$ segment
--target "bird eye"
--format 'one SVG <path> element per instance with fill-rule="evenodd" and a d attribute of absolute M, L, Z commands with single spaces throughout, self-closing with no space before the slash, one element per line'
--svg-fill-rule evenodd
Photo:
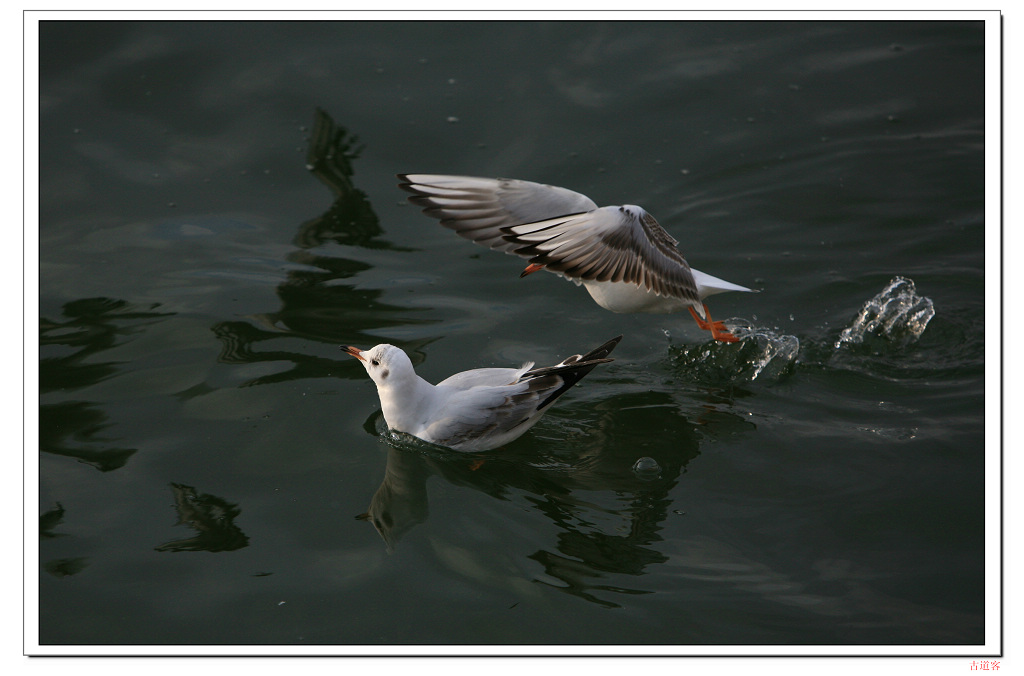
<path fill-rule="evenodd" d="M 370 361 L 373 366 L 379 366 L 379 361 L 375 359 Z"/>

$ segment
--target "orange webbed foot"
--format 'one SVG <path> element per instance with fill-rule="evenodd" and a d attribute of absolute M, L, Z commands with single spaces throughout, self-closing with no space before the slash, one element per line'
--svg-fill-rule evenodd
<path fill-rule="evenodd" d="M 734 335 L 722 327 L 722 331 L 717 327 L 713 327 L 711 331 L 714 339 L 722 342 L 731 343 L 739 342 L 739 338 Z"/>
<path fill-rule="evenodd" d="M 713 339 L 723 342 L 731 343 L 740 341 L 725 326 L 723 321 L 713 321 L 707 308 L 706 303 L 703 307 L 706 319 L 702 319 L 691 305 L 688 309 L 700 328 L 711 332 Z"/>

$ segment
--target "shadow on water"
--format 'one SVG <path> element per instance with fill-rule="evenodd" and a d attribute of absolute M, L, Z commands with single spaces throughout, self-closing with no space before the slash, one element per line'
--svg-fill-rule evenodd
<path fill-rule="evenodd" d="M 388 430 L 379 411 L 368 418 L 363 427 L 389 444 L 384 476 L 365 513 L 356 518 L 369 521 L 382 537 L 389 552 L 393 552 L 401 539 L 430 516 L 427 480 L 436 475 L 452 485 L 469 488 L 499 500 L 523 502 L 558 529 L 556 541 L 525 556 L 543 565 L 544 575 L 532 580 L 604 607 L 620 607 L 607 594 L 647 594 L 648 590 L 598 583 L 609 575 L 643 576 L 651 565 L 664 563 L 668 558 L 659 550 L 660 532 L 674 499 L 669 495 L 688 463 L 699 455 L 699 445 L 708 427 L 744 425 L 749 432 L 754 426 L 741 419 L 721 421 L 730 414 L 703 410 L 691 421 L 667 393 L 627 391 L 593 404 L 564 407 L 558 415 L 559 440 L 545 438 L 541 422 L 531 440 L 517 441 L 501 449 L 482 453 L 460 453 Z M 563 434 L 574 422 L 582 428 L 566 441 Z M 651 430 L 658 430 L 657 441 L 651 442 Z M 641 468 L 638 458 L 651 462 Z"/>
<path fill-rule="evenodd" d="M 116 375 L 121 364 L 111 361 L 90 361 L 94 356 L 116 347 L 151 323 L 163 320 L 173 314 L 157 312 L 156 305 L 139 307 L 125 301 L 106 298 L 89 298 L 68 302 L 63 307 L 64 321 L 40 317 L 39 410 L 40 450 L 45 453 L 74 458 L 105 472 L 123 467 L 136 449 L 112 446 L 112 440 L 102 436 L 103 430 L 110 426 L 107 415 L 97 403 L 78 400 L 66 400 L 54 403 L 41 403 L 47 395 L 67 394 L 101 382 Z"/>
<path fill-rule="evenodd" d="M 352 369 L 347 360 L 324 359 L 297 352 L 258 352 L 252 348 L 258 343 L 287 336 L 338 344 L 377 344 L 386 329 L 433 322 L 410 317 L 411 309 L 382 302 L 382 290 L 360 288 L 347 281 L 372 268 L 367 262 L 311 251 L 328 243 L 375 250 L 408 251 L 383 239 L 383 230 L 366 194 L 354 186 L 354 163 L 362 150 L 357 139 L 322 110 L 317 108 L 309 141 L 307 169 L 330 189 L 335 199 L 326 212 L 301 224 L 292 240 L 297 249 L 288 254 L 287 260 L 302 267 L 289 270 L 286 279 L 276 290 L 282 306 L 278 310 L 249 316 L 249 321 L 218 322 L 212 329 L 223 345 L 220 361 L 224 363 L 294 362 L 292 370 L 249 381 L 248 385 L 342 374 Z M 429 340 L 403 341 L 394 338 L 393 343 L 405 349 L 416 363 L 421 360 L 415 355 Z"/>
<path fill-rule="evenodd" d="M 62 505 L 58 501 L 55 508 L 44 513 L 40 517 L 39 524 L 40 538 L 45 539 L 59 537 L 64 534 L 53 531 L 59 524 L 63 522 L 65 511 Z"/>
<path fill-rule="evenodd" d="M 178 525 L 185 525 L 197 532 L 193 537 L 166 542 L 154 549 L 161 552 L 200 551 L 216 552 L 237 550 L 248 545 L 248 538 L 234 523 L 234 518 L 240 514 L 240 510 L 237 506 L 219 497 L 207 494 L 198 494 L 193 487 L 172 482 L 171 487 L 174 497 L 176 510 L 178 514 Z"/>
<path fill-rule="evenodd" d="M 88 402 L 72 401 L 53 404 L 40 405 L 40 450 L 48 454 L 73 458 L 104 472 L 118 469 L 124 466 L 137 449 L 133 448 L 123 448 L 111 445 L 112 440 L 101 436 L 102 431 L 111 425 L 106 414 L 96 405 Z"/>
<path fill-rule="evenodd" d="M 52 576 L 61 578 L 70 576 L 82 571 L 88 564 L 88 559 L 84 557 L 65 557 L 47 561 L 42 564 L 43 569 Z M 53 531 L 62 523 L 65 513 L 64 507 L 58 502 L 55 508 L 43 513 L 40 517 L 39 524 L 39 532 L 41 540 L 63 537 L 65 533 Z"/>
<path fill-rule="evenodd" d="M 106 298 L 88 298 L 67 302 L 61 312 L 67 319 L 61 322 L 40 317 L 40 347 L 43 352 L 52 352 L 56 356 L 41 354 L 39 367 L 40 393 L 72 390 L 99 383 L 117 372 L 118 362 L 89 362 L 93 355 L 114 347 L 126 336 L 137 333 L 147 324 L 169 317 L 171 313 L 155 312 L 156 305 L 140 308 L 125 301 Z"/>

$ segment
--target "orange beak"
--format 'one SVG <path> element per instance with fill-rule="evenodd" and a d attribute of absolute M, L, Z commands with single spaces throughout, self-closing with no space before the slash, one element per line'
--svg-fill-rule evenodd
<path fill-rule="evenodd" d="M 353 346 L 349 346 L 343 345 L 341 349 L 352 356 L 364 361 L 366 360 L 361 356 L 362 350 Z"/>

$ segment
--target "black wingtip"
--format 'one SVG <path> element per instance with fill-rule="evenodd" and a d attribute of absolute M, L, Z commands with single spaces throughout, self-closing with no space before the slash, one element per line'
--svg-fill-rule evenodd
<path fill-rule="evenodd" d="M 597 348 L 586 354 L 581 356 L 579 361 L 583 362 L 606 358 L 624 337 L 620 335 L 606 342 Z"/>
<path fill-rule="evenodd" d="M 539 378 L 550 375 L 556 375 L 562 378 L 562 385 L 539 404 L 537 410 L 544 409 L 572 387 L 593 370 L 597 365 L 615 361 L 607 356 L 621 340 L 621 335 L 608 341 L 599 347 L 573 361 L 567 360 L 561 364 L 556 366 L 533 369 L 524 376 Z"/>

